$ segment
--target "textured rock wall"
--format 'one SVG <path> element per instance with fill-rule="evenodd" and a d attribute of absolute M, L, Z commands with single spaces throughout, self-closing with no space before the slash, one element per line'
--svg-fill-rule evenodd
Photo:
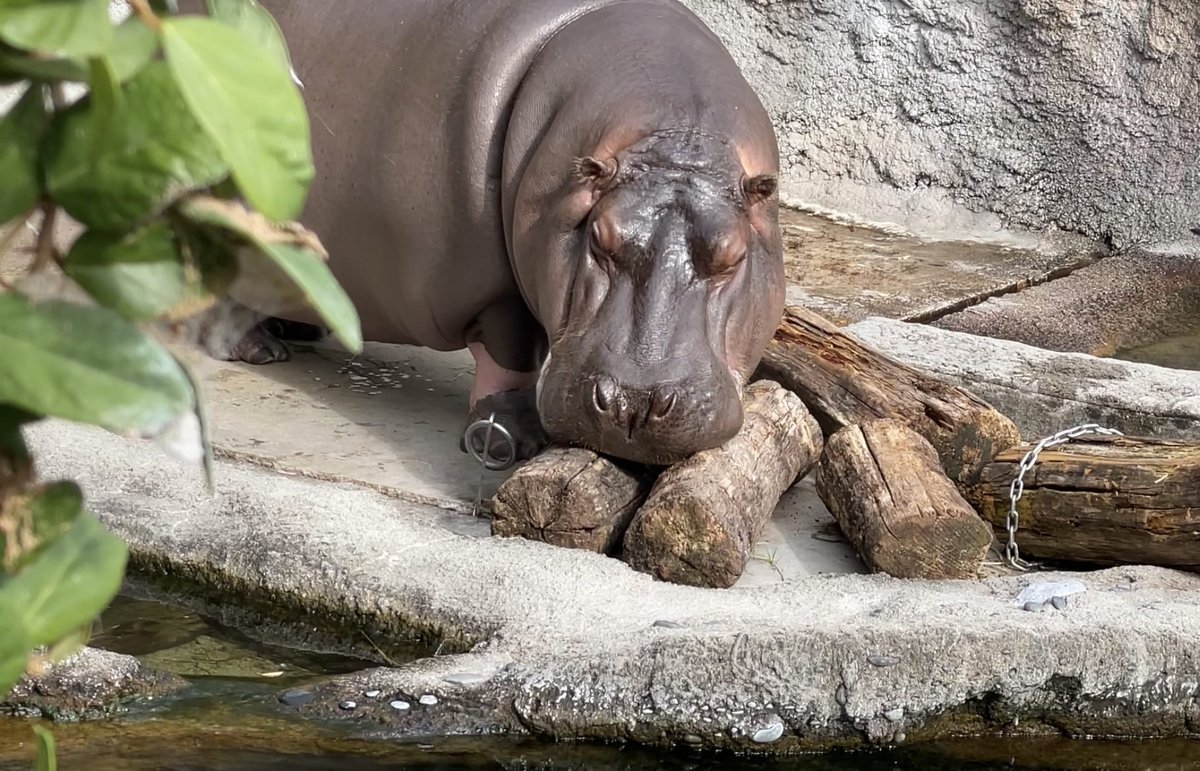
<path fill-rule="evenodd" d="M 684 0 L 723 37 L 776 119 L 785 163 L 784 196 L 874 219 L 889 219 L 925 231 L 962 231 L 1003 225 L 1036 229 L 1059 228 L 1122 245 L 1185 238 L 1200 219 L 1200 52 L 1200 4 L 1192 0 Z"/>

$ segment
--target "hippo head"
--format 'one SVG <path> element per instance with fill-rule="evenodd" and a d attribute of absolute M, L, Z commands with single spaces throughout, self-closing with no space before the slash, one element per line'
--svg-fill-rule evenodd
<path fill-rule="evenodd" d="M 784 302 L 784 279 L 774 173 L 745 168 L 737 149 L 729 142 L 695 132 L 661 132 L 646 136 L 620 151 L 577 159 L 570 184 L 571 227 L 563 227 L 549 271 L 557 277 L 533 298 L 551 344 L 538 384 L 538 408 L 544 428 L 553 441 L 587 447 L 608 455 L 648 464 L 667 465 L 726 442 L 740 430 L 743 420 L 741 392 L 781 319 Z"/>

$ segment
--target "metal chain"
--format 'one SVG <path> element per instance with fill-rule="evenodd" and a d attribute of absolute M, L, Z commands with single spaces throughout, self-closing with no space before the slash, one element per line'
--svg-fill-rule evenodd
<path fill-rule="evenodd" d="M 486 420 L 478 420 L 469 425 L 464 432 L 464 439 L 467 450 L 481 465 L 473 509 L 474 516 L 479 516 L 482 500 L 482 491 L 486 470 L 501 471 L 510 468 L 516 461 L 516 444 L 510 432 L 502 425 L 495 421 L 495 414 L 493 411 Z M 504 441 L 509 453 L 500 459 L 493 459 L 490 455 L 493 431 Z M 474 440 L 480 431 L 484 432 L 482 452 L 475 452 Z"/>
<path fill-rule="evenodd" d="M 1113 436 L 1123 436 L 1122 432 L 1090 423 L 1061 431 L 1039 441 L 1023 458 L 1019 465 L 1019 473 L 1010 485 L 1010 505 L 1006 523 L 1008 536 L 1008 541 L 1005 548 L 1005 557 L 1010 565 L 1019 570 L 1030 570 L 1034 565 L 1021 559 L 1016 539 L 1016 533 L 1019 523 L 1018 502 L 1024 493 L 1024 476 L 1034 467 L 1041 451 L 1060 445 L 1087 434 L 1095 434 Z"/>

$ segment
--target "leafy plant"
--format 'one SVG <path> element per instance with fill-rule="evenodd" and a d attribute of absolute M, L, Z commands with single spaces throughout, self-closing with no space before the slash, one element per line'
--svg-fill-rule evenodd
<path fill-rule="evenodd" d="M 253 0 L 206 0 L 207 15 L 179 15 L 172 1 L 133 0 L 129 19 L 112 21 L 107 0 L 0 0 L 0 83 L 22 93 L 0 122 L 0 257 L 24 229 L 39 225 L 30 271 L 59 270 L 87 294 L 87 303 L 34 297 L 20 280 L 0 280 L 0 619 L 0 694 L 6 694 L 23 673 L 73 652 L 85 641 L 92 622 L 118 591 L 127 562 L 126 546 L 85 509 L 83 494 L 73 481 L 40 482 L 21 429 L 46 417 L 71 420 L 138 437 L 195 437 L 182 451 L 212 467 L 200 395 L 185 364 L 163 344 L 162 336 L 229 298 L 266 312 L 302 302 L 316 310 L 342 344 L 356 353 L 362 346 L 356 310 L 328 271 L 319 241 L 296 223 L 314 174 L 307 115 L 275 20 Z M 56 226 L 65 214 L 84 228 L 64 254 L 56 249 Z M 39 767 L 53 768 L 53 739 L 39 730 Z"/>

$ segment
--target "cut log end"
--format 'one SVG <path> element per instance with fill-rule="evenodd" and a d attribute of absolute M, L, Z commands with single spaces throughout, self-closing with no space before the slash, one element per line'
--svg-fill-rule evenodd
<path fill-rule="evenodd" d="M 651 477 L 645 470 L 628 468 L 588 450 L 577 448 L 553 447 L 540 454 L 518 469 L 499 487 L 493 500 L 492 535 L 506 537 L 521 537 L 563 547 L 610 553 L 618 547 L 627 526 L 648 491 Z"/>
<path fill-rule="evenodd" d="M 755 544 L 785 490 L 814 466 L 823 449 L 823 437 L 819 425 L 797 397 L 776 383 L 760 380 L 748 386 L 745 397 L 745 420 L 741 432 L 720 448 L 704 451 L 662 472 L 631 524 L 624 541 L 624 559 L 634 568 L 670 582 L 717 588 L 731 587 L 742 574 Z"/>
<path fill-rule="evenodd" d="M 925 438 L 898 420 L 877 420 L 841 429 L 830 438 L 817 470 L 816 490 L 868 568 L 894 577 L 931 579 L 970 578 L 976 576 L 992 542 L 991 528 L 983 522 L 942 470 L 936 451 Z"/>

